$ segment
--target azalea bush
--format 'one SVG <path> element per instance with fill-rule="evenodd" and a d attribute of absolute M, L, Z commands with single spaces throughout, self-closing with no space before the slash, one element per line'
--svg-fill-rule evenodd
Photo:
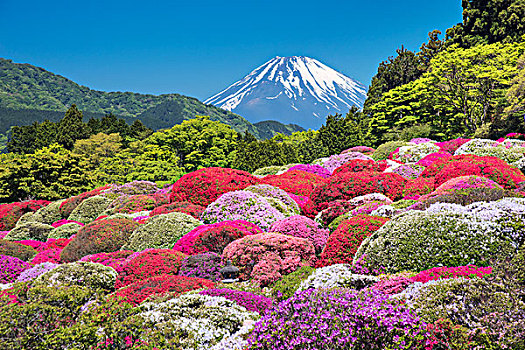
<path fill-rule="evenodd" d="M 313 173 L 300 170 L 290 170 L 283 174 L 279 175 L 272 175 L 264 177 L 260 182 L 277 187 L 289 193 L 301 196 L 310 196 L 314 188 L 318 185 L 324 182 L 324 177 Z"/>
<path fill-rule="evenodd" d="M 106 252 L 112 252 L 118 250 L 129 241 L 131 235 L 138 226 L 138 224 L 128 219 L 106 219 L 95 221 L 82 227 L 71 241 L 63 250 L 61 254 L 61 260 L 68 262 L 76 261 L 84 256 L 97 253 Z"/>
<path fill-rule="evenodd" d="M 289 274 L 284 276 L 272 286 L 272 296 L 281 301 L 289 298 L 293 296 L 298 289 L 302 282 L 306 280 L 315 270 L 312 266 L 303 266 L 295 271 Z"/>
<path fill-rule="evenodd" d="M 28 200 L 30 201 L 19 202 L 4 204 L 0 204 L 0 231 L 8 231 L 15 227 L 16 223 L 20 218 L 23 214 L 35 212 L 39 209 L 44 207 L 51 202 L 47 201 L 41 200 Z"/>
<path fill-rule="evenodd" d="M 310 289 L 321 289 L 346 288 L 356 290 L 361 290 L 370 286 L 378 281 L 378 278 L 373 276 L 368 275 L 356 274 L 352 268 L 352 266 L 347 264 L 336 264 L 317 269 L 304 280 L 300 284 L 297 289 L 297 291 L 302 291 Z"/>
<path fill-rule="evenodd" d="M 135 252 L 128 250 L 118 250 L 120 251 L 111 252 L 107 253 L 105 252 L 88 255 L 83 257 L 78 261 L 83 261 L 97 263 L 114 268 L 118 273 L 121 269 L 121 265 L 125 263 L 127 258 Z"/>
<path fill-rule="evenodd" d="M 372 160 L 372 158 L 368 156 L 358 152 L 346 152 L 344 153 L 330 156 L 326 158 L 322 158 L 314 161 L 313 164 L 318 164 L 322 166 L 332 173 L 334 172 L 334 170 L 346 163 L 353 160 Z"/>
<path fill-rule="evenodd" d="M 111 187 L 111 185 L 107 185 L 100 187 L 69 198 L 62 202 L 59 208 L 62 218 L 67 218 L 73 211 L 76 207 L 86 199 L 93 196 L 99 195 Z"/>
<path fill-rule="evenodd" d="M 221 256 L 216 253 L 210 252 L 199 254 L 191 255 L 184 258 L 181 263 L 178 274 L 182 276 L 202 278 L 210 280 L 218 283 L 222 278 L 220 271 L 225 265 L 222 262 Z"/>
<path fill-rule="evenodd" d="M 437 267 L 419 272 L 419 273 L 411 278 L 411 281 L 416 282 L 420 282 L 425 283 L 432 280 L 463 277 L 466 278 L 472 278 L 476 277 L 480 278 L 484 276 L 492 273 L 492 267 L 478 267 L 474 265 L 466 265 L 468 266 L 450 267 Z"/>
<path fill-rule="evenodd" d="M 163 205 L 168 203 L 168 199 L 165 195 L 158 193 L 153 194 L 143 194 L 128 196 L 123 196 L 116 200 L 113 204 L 113 212 L 118 213 L 125 213 L 129 214 L 137 212 L 148 211 L 153 209 L 158 206 Z"/>
<path fill-rule="evenodd" d="M 223 194 L 232 191 L 241 190 L 251 185 L 259 183 L 259 179 L 248 172 L 225 168 L 210 167 L 201 169 L 182 176 L 173 186 L 170 195 L 170 202 L 179 201 L 188 201 L 196 205 L 207 206 L 218 198 Z"/>
<path fill-rule="evenodd" d="M 272 186 L 267 184 L 248 186 L 245 190 L 259 195 L 263 197 L 274 207 L 287 217 L 290 216 L 299 214 L 300 210 L 299 206 L 296 201 L 289 196 L 287 192 L 277 187 Z"/>
<path fill-rule="evenodd" d="M 74 262 L 60 265 L 40 275 L 33 280 L 31 284 L 36 287 L 55 287 L 55 288 L 67 286 L 81 286 L 90 288 L 94 290 L 101 289 L 110 291 L 114 289 L 117 273 L 113 268 L 99 264 L 90 262 Z"/>
<path fill-rule="evenodd" d="M 31 260 L 38 252 L 30 246 L 16 242 L 4 240 L 5 239 L 0 239 L 0 255 L 6 255 L 18 258 L 22 260 L 27 261 Z"/>
<path fill-rule="evenodd" d="M 378 172 L 383 172 L 387 166 L 385 162 L 376 162 L 372 160 L 355 159 L 348 162 L 335 169 L 331 175 L 338 175 L 344 173 L 351 173 L 367 171 Z"/>
<path fill-rule="evenodd" d="M 15 241 L 24 240 L 33 240 L 44 241 L 48 238 L 49 234 L 54 228 L 50 225 L 45 224 L 37 222 L 27 222 L 16 225 L 3 239 Z"/>
<path fill-rule="evenodd" d="M 28 269 L 33 266 L 31 264 L 20 259 L 12 256 L 0 255 L 0 283 L 11 283 L 16 281 L 16 280 L 23 271 Z"/>
<path fill-rule="evenodd" d="M 303 171 L 321 176 L 321 177 L 326 178 L 330 176 L 331 175 L 330 171 L 319 165 L 315 164 L 297 164 L 299 165 L 295 165 L 287 170 L 287 171 L 291 171 L 298 170 Z"/>
<path fill-rule="evenodd" d="M 95 220 L 99 216 L 107 209 L 108 209 L 112 202 L 112 200 L 106 197 L 100 195 L 96 195 L 85 199 L 74 209 L 68 217 L 68 222 L 73 222 L 77 223 L 86 224 Z"/>
<path fill-rule="evenodd" d="M 224 261 L 231 260 L 232 264 L 240 269 L 239 278 L 246 280 L 251 278 L 257 283 L 262 286 L 266 286 L 277 281 L 284 275 L 288 274 L 305 265 L 314 266 L 316 259 L 314 246 L 309 240 L 280 234 L 272 233 L 265 234 L 263 233 L 244 237 L 229 244 L 225 249 L 222 256 Z"/>
<path fill-rule="evenodd" d="M 199 219 L 205 209 L 205 207 L 198 205 L 193 204 L 189 202 L 184 201 L 182 202 L 174 202 L 158 206 L 151 210 L 149 214 L 152 217 L 156 215 L 165 214 L 172 212 L 179 212 L 187 214 L 195 218 L 195 219 Z"/>
<path fill-rule="evenodd" d="M 236 302 L 238 305 L 246 308 L 246 310 L 263 314 L 271 308 L 273 304 L 273 300 L 253 293 L 234 290 L 223 288 L 219 289 L 215 288 L 201 291 L 200 294 L 205 295 L 216 297 L 222 297 Z"/>
<path fill-rule="evenodd" d="M 16 282 L 29 282 L 33 280 L 42 274 L 51 270 L 59 266 L 59 264 L 49 262 L 45 262 L 36 265 L 25 270 L 17 277 Z"/>
<path fill-rule="evenodd" d="M 295 215 L 275 222 L 270 226 L 269 232 L 278 233 L 310 240 L 319 254 L 325 245 L 329 235 L 329 230 L 321 228 L 318 223 L 311 219 L 300 215 Z"/>

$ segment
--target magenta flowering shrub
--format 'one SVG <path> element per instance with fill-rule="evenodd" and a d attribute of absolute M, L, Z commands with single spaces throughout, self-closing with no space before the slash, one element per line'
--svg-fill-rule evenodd
<path fill-rule="evenodd" d="M 342 165 L 352 160 L 373 160 L 372 158 L 361 153 L 357 152 L 348 152 L 336 155 L 333 155 L 329 157 L 324 159 L 318 160 L 321 164 L 320 165 L 327 169 L 331 173 L 336 169 Z"/>
<path fill-rule="evenodd" d="M 44 242 L 33 240 L 22 240 L 18 241 L 11 241 L 17 243 L 27 246 L 28 246 L 34 249 L 36 249 L 40 247 L 44 244 Z"/>
<path fill-rule="evenodd" d="M 401 293 L 403 291 L 409 286 L 415 282 L 411 278 L 409 273 L 401 273 L 394 275 L 388 275 L 383 278 L 372 286 L 373 289 L 385 294 L 389 295 Z"/>
<path fill-rule="evenodd" d="M 97 263 L 114 268 L 118 273 L 121 269 L 123 264 L 127 262 L 128 257 L 135 252 L 128 250 L 121 250 L 119 251 L 111 252 L 107 253 L 105 252 L 93 254 L 82 257 L 79 261 L 81 261 Z"/>
<path fill-rule="evenodd" d="M 199 294 L 218 297 L 223 297 L 230 300 L 235 301 L 239 305 L 245 307 L 249 311 L 257 312 L 261 314 L 265 313 L 267 311 L 272 307 L 273 301 L 272 299 L 259 295 L 248 292 L 241 291 L 223 288 L 221 289 L 215 288 L 204 290 L 199 293 Z"/>
<path fill-rule="evenodd" d="M 221 258 L 217 253 L 211 252 L 207 252 L 202 254 L 192 255 L 187 257 L 182 260 L 178 275 L 182 276 L 206 279 L 216 282 L 220 281 L 221 279 L 220 269 L 224 267 Z"/>
<path fill-rule="evenodd" d="M 33 280 L 40 275 L 57 267 L 59 264 L 48 262 L 43 262 L 45 263 L 38 264 L 26 270 L 25 270 L 17 277 L 16 282 L 28 282 Z"/>
<path fill-rule="evenodd" d="M 328 290 L 310 289 L 296 294 L 291 298 L 282 302 L 262 317 L 248 338 L 249 350 L 269 349 L 280 350 L 311 349 L 327 349 L 327 344 L 339 349 L 363 349 L 372 350 L 424 348 L 427 338 L 426 325 L 411 311 L 399 301 L 392 299 L 387 295 L 373 290 L 358 292 L 351 290 L 336 289 Z"/>
<path fill-rule="evenodd" d="M 419 202 L 425 200 L 429 198 L 467 189 L 483 188 L 494 189 L 503 189 L 499 184 L 492 180 L 481 176 L 473 175 L 467 175 L 465 176 L 461 176 L 455 177 L 445 182 L 438 187 L 430 193 L 419 198 Z"/>
<path fill-rule="evenodd" d="M 287 170 L 288 171 L 299 170 L 307 172 L 318 175 L 324 178 L 330 177 L 331 173 L 331 172 L 325 168 L 319 165 L 315 164 L 299 164 L 294 166 Z"/>
<path fill-rule="evenodd" d="M 305 196 L 296 195 L 292 193 L 288 193 L 288 194 L 298 205 L 301 210 L 302 211 L 304 207 L 309 200 L 309 197 Z"/>
<path fill-rule="evenodd" d="M 436 161 L 445 158 L 453 157 L 451 156 L 453 155 L 447 152 L 442 151 L 429 154 L 424 157 L 417 162 L 416 164 L 421 166 L 426 167 L 430 165 Z"/>
<path fill-rule="evenodd" d="M 300 215 L 296 215 L 273 223 L 269 230 L 271 232 L 283 234 L 310 240 L 314 246 L 317 253 L 320 253 L 325 245 L 329 235 L 329 230 L 321 228 L 318 223 L 311 219 Z"/>
<path fill-rule="evenodd" d="M 252 278 L 254 282 L 262 286 L 266 286 L 278 280 L 284 275 L 291 273 L 299 268 L 303 266 L 314 266 L 316 259 L 314 246 L 309 240 L 275 233 L 261 234 L 246 236 L 231 243 L 225 248 L 222 255 L 223 261 L 231 260 L 232 264 L 240 269 L 239 279 L 246 280 Z"/>
<path fill-rule="evenodd" d="M 0 283 L 10 283 L 15 282 L 18 277 L 23 271 L 28 269 L 33 266 L 33 265 L 18 258 L 4 255 L 0 255 Z"/>
<path fill-rule="evenodd" d="M 349 149 L 343 151 L 342 153 L 353 152 L 358 152 L 367 155 L 372 155 L 375 151 L 375 149 L 367 146 L 356 146 Z"/>
<path fill-rule="evenodd" d="M 78 222 L 78 221 L 63 219 L 60 220 L 55 222 L 50 225 L 56 228 L 69 223 L 75 223 L 81 226 L 84 226 L 84 223 Z"/>
<path fill-rule="evenodd" d="M 411 280 L 413 282 L 420 282 L 424 283 L 433 280 L 464 277 L 465 278 L 471 278 L 476 277 L 481 278 L 487 275 L 492 273 L 492 267 L 478 267 L 474 265 L 465 265 L 467 266 L 451 267 L 437 267 L 423 271 L 412 277 Z"/>
<path fill-rule="evenodd" d="M 281 212 L 274 207 L 263 197 L 248 191 L 234 191 L 223 194 L 215 201 L 208 206 L 204 212 L 201 218 L 203 222 L 209 224 L 229 220 L 245 220 L 254 223 L 262 229 L 266 230 L 270 227 L 272 223 L 285 217 Z"/>

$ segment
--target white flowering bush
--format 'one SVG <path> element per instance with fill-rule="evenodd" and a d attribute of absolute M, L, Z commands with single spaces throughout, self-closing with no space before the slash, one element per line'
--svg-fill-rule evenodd
<path fill-rule="evenodd" d="M 393 155 L 393 159 L 400 161 L 404 163 L 415 163 L 422 159 L 426 156 L 433 153 L 439 152 L 440 148 L 434 144 L 430 142 L 426 142 L 415 145 L 411 145 L 403 146 L 399 147 L 398 152 Z"/>
<path fill-rule="evenodd" d="M 297 291 L 303 291 L 309 289 L 320 289 L 341 288 L 362 289 L 373 284 L 379 280 L 377 277 L 364 275 L 354 274 L 351 270 L 351 265 L 345 264 L 336 264 L 317 269 L 305 280 L 298 287 Z"/>
<path fill-rule="evenodd" d="M 503 160 L 510 164 L 516 163 L 525 157 L 525 141 L 515 140 L 505 140 L 504 142 L 500 143 L 496 141 L 484 139 L 473 139 L 463 145 L 455 151 L 454 155 L 471 154 L 482 156 L 492 156 Z"/>
<path fill-rule="evenodd" d="M 177 336 L 179 349 L 209 349 L 217 344 L 216 350 L 228 343 L 227 339 L 233 336 L 232 343 L 238 343 L 235 339 L 242 338 L 242 332 L 247 332 L 248 328 L 243 329 L 244 325 L 249 325 L 260 317 L 258 313 L 248 311 L 234 302 L 223 297 L 215 297 L 190 293 L 159 303 L 153 302 L 146 302 L 141 305 L 141 312 L 139 316 L 155 324 L 158 329 L 169 329 L 171 335 Z"/>
<path fill-rule="evenodd" d="M 396 216 L 363 241 L 354 258 L 354 264 L 366 255 L 365 264 L 369 269 L 383 269 L 388 273 L 394 273 L 402 271 L 419 271 L 442 265 L 447 266 L 461 266 L 472 264 L 479 266 L 487 266 L 490 259 L 501 253 L 510 253 L 515 250 L 510 239 L 502 229 L 502 226 L 495 221 L 485 220 L 472 214 L 449 212 L 409 211 Z"/>
<path fill-rule="evenodd" d="M 94 196 L 87 198 L 78 205 L 71 213 L 68 218 L 68 220 L 77 221 L 85 224 L 89 223 L 93 221 L 98 217 L 107 209 L 108 209 L 112 202 L 112 200 L 104 196 Z"/>
<path fill-rule="evenodd" d="M 263 197 L 274 207 L 282 213 L 287 217 L 301 214 L 299 206 L 296 201 L 291 198 L 286 191 L 276 187 L 270 185 L 264 184 L 260 185 L 253 185 L 246 188 L 245 191 L 249 191 L 259 195 Z"/>
<path fill-rule="evenodd" d="M 172 213 L 157 215 L 149 219 L 145 224 L 141 225 L 132 233 L 128 243 L 124 245 L 121 249 L 126 250 L 140 251 L 148 248 L 167 249 L 171 249 L 178 240 L 184 235 L 198 226 L 203 225 L 200 221 L 187 214 L 178 212 L 172 212 Z"/>
<path fill-rule="evenodd" d="M 117 272 L 111 267 L 96 263 L 88 262 L 75 262 L 60 265 L 40 275 L 33 280 L 32 286 L 37 287 L 58 287 L 75 285 L 88 287 L 94 289 L 98 289 L 113 290 L 117 276 Z"/>

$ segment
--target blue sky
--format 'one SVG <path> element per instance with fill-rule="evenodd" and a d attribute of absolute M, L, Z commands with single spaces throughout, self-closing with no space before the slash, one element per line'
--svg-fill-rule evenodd
<path fill-rule="evenodd" d="M 334 1 L 330 0 L 274 1 L 206 1 L 110 1 L 72 1 L 0 0 L 0 56 L 21 63 L 30 63 L 66 77 L 91 88 L 106 91 L 129 91 L 158 94 L 174 92 L 196 97 L 202 100 L 225 88 L 274 56 L 304 55 L 315 58 L 337 70 L 360 81 L 368 86 L 379 62 L 394 54 L 401 45 L 414 50 L 427 40 L 427 33 L 435 28 L 442 31 L 461 21 L 461 0 L 445 0 L 430 2 L 418 0 L 398 1 L 360 0 Z"/>

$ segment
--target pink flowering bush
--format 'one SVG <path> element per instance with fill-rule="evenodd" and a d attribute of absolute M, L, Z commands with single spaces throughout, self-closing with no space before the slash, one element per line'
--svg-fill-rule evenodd
<path fill-rule="evenodd" d="M 254 282 L 262 286 L 266 286 L 280 279 L 282 276 L 290 273 L 305 265 L 314 266 L 316 259 L 314 246 L 309 240 L 275 233 L 253 235 L 247 236 L 230 243 L 225 249 L 222 256 L 223 261 L 231 260 L 233 265 L 238 267 L 240 271 L 239 279 L 246 280 L 252 278 Z"/>
<path fill-rule="evenodd" d="M 417 162 L 416 164 L 421 166 L 426 167 L 430 165 L 436 161 L 441 159 L 450 157 L 453 155 L 447 152 L 439 151 L 441 152 L 437 152 L 429 154 L 424 157 Z"/>
<path fill-rule="evenodd" d="M 356 146 L 342 152 L 344 155 L 344 153 L 353 152 L 357 152 L 361 153 L 365 155 L 371 155 L 374 153 L 375 149 L 367 146 Z"/>
<path fill-rule="evenodd" d="M 220 271 L 224 266 L 220 255 L 213 252 L 208 252 L 200 254 L 192 255 L 187 257 L 182 260 L 178 275 L 182 276 L 206 279 L 216 282 L 219 282 L 222 278 Z"/>
<path fill-rule="evenodd" d="M 406 274 L 399 274 L 383 278 L 372 286 L 373 289 L 378 291 L 384 294 L 388 294 L 389 295 L 401 293 L 403 291 L 409 286 L 415 282 Z"/>
<path fill-rule="evenodd" d="M 304 216 L 296 215 L 273 223 L 269 230 L 271 232 L 283 234 L 295 237 L 304 238 L 310 240 L 314 246 L 317 253 L 320 253 L 325 245 L 329 235 L 329 229 L 323 229 L 313 220 Z"/>
<path fill-rule="evenodd" d="M 286 171 L 290 171 L 299 170 L 318 175 L 324 178 L 326 178 L 330 176 L 331 175 L 330 171 L 319 165 L 315 164 L 299 164 L 294 166 Z"/>
<path fill-rule="evenodd" d="M 69 223 L 75 223 L 81 226 L 84 226 L 84 223 L 78 222 L 78 221 L 63 219 L 60 220 L 55 222 L 50 225 L 54 227 L 59 227 Z"/>
<path fill-rule="evenodd" d="M 478 267 L 474 265 L 466 265 L 468 266 L 450 267 L 437 267 L 422 271 L 410 279 L 413 282 L 420 282 L 424 283 L 433 280 L 464 277 L 465 278 L 471 278 L 476 277 L 481 278 L 492 273 L 492 267 Z"/>
<path fill-rule="evenodd" d="M 466 175 L 453 178 L 447 181 L 438 187 L 430 193 L 419 198 L 420 201 L 436 196 L 444 195 L 445 194 L 468 189 L 484 188 L 491 189 L 503 189 L 499 184 L 492 180 L 484 177 L 473 175 Z"/>
<path fill-rule="evenodd" d="M 16 282 L 28 282 L 33 280 L 40 275 L 55 268 L 59 266 L 59 264 L 48 262 L 43 262 L 45 263 L 38 264 L 26 270 L 25 270 L 17 277 Z"/>
<path fill-rule="evenodd" d="M 436 146 L 440 147 L 440 151 L 445 152 L 447 152 L 453 155 L 455 151 L 464 144 L 471 140 L 469 139 L 458 138 L 452 140 L 441 142 L 435 143 Z"/>
<path fill-rule="evenodd" d="M 4 284 L 5 283 L 10 283 L 15 282 L 19 275 L 25 270 L 29 269 L 33 265 L 29 263 L 15 257 L 3 255 L 0 255 L 0 283 Z"/>
<path fill-rule="evenodd" d="M 135 252 L 128 250 L 121 250 L 117 251 L 108 253 L 105 252 L 88 255 L 81 258 L 80 261 L 90 262 L 97 263 L 114 268 L 118 273 L 122 266 L 127 260 L 130 255 Z"/>
<path fill-rule="evenodd" d="M 374 160 L 368 156 L 358 152 L 347 152 L 341 154 L 335 155 L 329 156 L 331 157 L 321 159 L 317 161 L 322 166 L 332 173 L 336 169 L 346 163 L 352 160 Z"/>
<path fill-rule="evenodd" d="M 200 294 L 218 297 L 223 297 L 227 299 L 235 301 L 239 305 L 245 307 L 249 311 L 256 312 L 262 314 L 269 310 L 272 306 L 273 300 L 269 298 L 248 292 L 241 291 L 223 288 L 221 289 L 212 288 L 201 291 Z"/>

